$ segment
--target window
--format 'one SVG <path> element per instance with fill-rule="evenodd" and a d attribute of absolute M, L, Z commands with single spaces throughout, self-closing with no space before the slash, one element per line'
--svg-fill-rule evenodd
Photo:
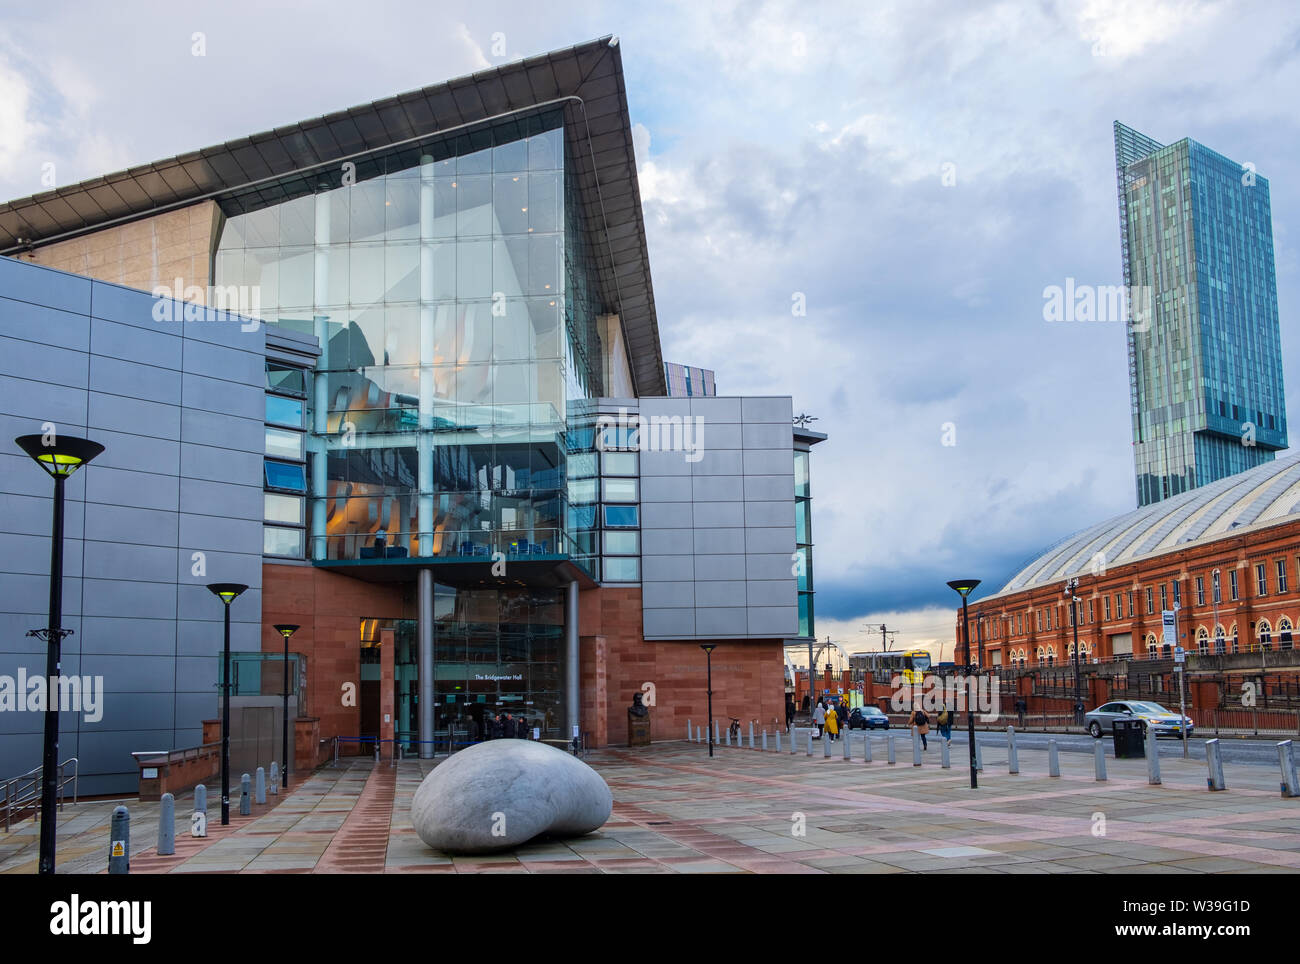
<path fill-rule="evenodd" d="M 603 560 L 604 572 L 604 580 L 614 582 L 634 582 L 639 580 L 639 559 L 632 557 L 608 557 Z"/>
<path fill-rule="evenodd" d="M 266 387 L 273 391 L 306 395 L 306 372 L 300 368 L 268 362 L 266 366 Z"/>
<path fill-rule="evenodd" d="M 1091 597 L 1088 601 L 1088 622 L 1091 623 L 1094 621 L 1094 603 Z"/>
<path fill-rule="evenodd" d="M 1196 577 L 1196 584 L 1197 606 L 1205 606 L 1204 580 L 1202 576 L 1201 577 Z"/>
<path fill-rule="evenodd" d="M 266 399 L 266 422 L 300 429 L 303 427 L 304 407 L 302 400 L 267 394 Z"/>
<path fill-rule="evenodd" d="M 304 443 L 305 435 L 300 432 L 268 427 L 265 430 L 265 454 L 274 457 L 300 460 L 304 459 Z"/>
<path fill-rule="evenodd" d="M 639 551 L 639 533 L 635 531 L 605 531 L 604 536 L 604 553 L 608 555 L 636 555 Z"/>
<path fill-rule="evenodd" d="M 264 525 L 264 546 L 263 551 L 265 555 L 301 558 L 303 554 L 303 538 L 304 534 L 302 529 Z"/>
<path fill-rule="evenodd" d="M 1036 615 L 1036 631 L 1041 632 L 1043 628 L 1042 621 L 1042 612 L 1037 610 Z"/>
<path fill-rule="evenodd" d="M 604 507 L 604 525 L 608 528 L 636 528 L 639 524 L 638 506 L 617 506 L 609 505 Z"/>
<path fill-rule="evenodd" d="M 570 479 L 568 483 L 569 502 L 576 504 L 594 503 L 597 499 L 596 479 Z"/>
<path fill-rule="evenodd" d="M 1104 613 L 1103 615 L 1104 621 L 1109 621 L 1111 617 L 1111 600 L 1109 595 L 1104 598 Z"/>
<path fill-rule="evenodd" d="M 1272 634 L 1272 629 L 1270 623 L 1266 620 L 1261 620 L 1259 624 L 1259 644 L 1262 651 L 1267 652 L 1271 650 Z"/>
<path fill-rule="evenodd" d="M 1182 602 L 1181 597 L 1181 584 L 1178 580 L 1172 581 L 1172 596 L 1175 607 L 1180 607 Z"/>
<path fill-rule="evenodd" d="M 1153 590 L 1151 587 L 1147 587 L 1146 592 L 1146 604 L 1147 614 L 1154 614 L 1154 603 Z"/>
<path fill-rule="evenodd" d="M 1234 601 L 1239 600 L 1238 581 L 1238 575 L 1235 569 L 1229 573 L 1230 579 L 1230 599 Z"/>
<path fill-rule="evenodd" d="M 1134 615 L 1134 591 L 1130 590 L 1127 595 L 1128 597 L 1127 601 L 1128 605 L 1128 615 L 1131 619 Z"/>
<path fill-rule="evenodd" d="M 1276 572 L 1277 591 L 1279 594 L 1288 592 L 1287 573 L 1286 560 L 1276 560 L 1275 564 Z"/>
<path fill-rule="evenodd" d="M 1221 595 L 1220 574 L 1219 570 L 1215 570 L 1212 574 L 1212 593 L 1213 601 L 1216 605 L 1222 602 Z"/>
<path fill-rule="evenodd" d="M 638 472 L 637 462 L 638 458 L 636 453 L 610 452 L 603 452 L 601 456 L 601 472 L 607 476 L 636 476 Z"/>
<path fill-rule="evenodd" d="M 1162 584 L 1161 583 L 1160 590 L 1161 612 L 1169 610 L 1168 599 L 1168 591 L 1166 585 Z"/>
<path fill-rule="evenodd" d="M 269 522 L 287 523 L 293 525 L 303 525 L 304 521 L 303 514 L 304 499 L 302 497 L 272 493 L 264 493 L 264 519 Z"/>
<path fill-rule="evenodd" d="M 267 487 L 274 489 L 283 489 L 306 493 L 305 469 L 303 465 L 280 462 L 267 459 L 264 462 L 265 482 Z"/>
<path fill-rule="evenodd" d="M 1293 650 L 1292 628 L 1293 628 L 1288 616 L 1283 616 L 1279 618 L 1278 633 L 1279 650 Z"/>
<path fill-rule="evenodd" d="M 638 479 L 602 479 L 602 500 L 608 502 L 636 502 L 638 498 Z"/>
<path fill-rule="evenodd" d="M 1257 586 L 1257 596 L 1267 596 L 1266 566 L 1262 563 L 1256 565 L 1255 570 Z"/>

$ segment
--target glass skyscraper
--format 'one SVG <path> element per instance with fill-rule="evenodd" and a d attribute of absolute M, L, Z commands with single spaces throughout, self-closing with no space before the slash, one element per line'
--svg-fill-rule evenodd
<path fill-rule="evenodd" d="M 1116 121 L 1115 146 L 1124 276 L 1135 313 L 1128 327 L 1129 370 L 1138 505 L 1146 505 L 1269 461 L 1287 442 L 1278 309 L 1268 181 L 1247 164 L 1239 164 L 1187 138 L 1166 146 Z"/>

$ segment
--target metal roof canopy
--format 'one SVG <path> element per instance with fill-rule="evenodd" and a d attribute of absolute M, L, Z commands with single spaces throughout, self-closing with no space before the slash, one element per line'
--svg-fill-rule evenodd
<path fill-rule="evenodd" d="M 268 201 L 284 194 L 286 179 L 299 179 L 302 187 L 309 185 L 311 172 L 457 130 L 471 134 L 475 126 L 544 107 L 565 107 L 566 131 L 583 209 L 583 222 L 591 228 L 602 312 L 619 314 L 639 395 L 665 395 L 666 386 L 618 39 L 605 37 L 342 111 L 0 205 L 0 254 L 8 255 L 205 200 L 219 201 L 261 186 Z"/>

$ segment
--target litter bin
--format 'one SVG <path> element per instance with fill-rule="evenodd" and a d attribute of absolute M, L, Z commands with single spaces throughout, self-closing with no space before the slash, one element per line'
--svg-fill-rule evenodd
<path fill-rule="evenodd" d="M 1145 747 L 1144 724 L 1137 720 L 1115 720 L 1112 727 L 1114 752 L 1115 759 L 1130 758 L 1145 758 Z"/>

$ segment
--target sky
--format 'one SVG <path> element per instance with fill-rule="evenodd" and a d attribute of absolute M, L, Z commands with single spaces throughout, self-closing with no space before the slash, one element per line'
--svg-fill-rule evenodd
<path fill-rule="evenodd" d="M 1135 505 L 1125 339 L 1120 321 L 1044 321 L 1045 288 L 1122 283 L 1111 122 L 1118 119 L 1166 144 L 1190 136 L 1269 179 L 1289 420 L 1299 426 L 1296 230 L 1300 168 L 1300 5 L 1287 2 L 853 2 L 469 3 L 415 2 L 73 2 L 34 4 L 0 0 L 0 197 L 12 199 L 333 111 L 612 33 L 620 38 L 664 358 L 716 370 L 719 394 L 788 394 L 830 439 L 815 448 L 813 474 L 817 634 L 853 651 L 880 648 L 880 623 L 897 632 L 891 646 L 920 645 L 951 659 L 957 598 L 945 581 L 975 576 L 991 594 L 1046 546 Z"/>

